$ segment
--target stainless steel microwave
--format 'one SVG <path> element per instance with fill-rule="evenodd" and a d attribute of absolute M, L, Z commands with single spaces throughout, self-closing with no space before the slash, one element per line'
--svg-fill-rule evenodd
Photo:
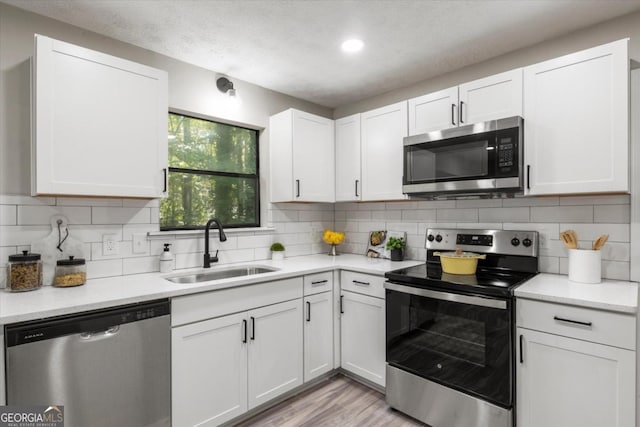
<path fill-rule="evenodd" d="M 523 190 L 523 119 L 517 116 L 438 131 L 404 138 L 404 163 L 403 192 L 409 195 L 428 197 L 466 195 L 488 195 L 492 193 L 515 193 Z"/>

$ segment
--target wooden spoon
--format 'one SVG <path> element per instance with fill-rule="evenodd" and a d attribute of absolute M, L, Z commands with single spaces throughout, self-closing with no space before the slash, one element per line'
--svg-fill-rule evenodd
<path fill-rule="evenodd" d="M 577 237 L 574 230 L 567 230 L 560 233 L 560 237 L 564 244 L 568 249 L 576 249 L 577 247 Z"/>
<path fill-rule="evenodd" d="M 600 250 L 604 245 L 607 242 L 609 235 L 605 234 L 604 235 L 600 235 L 593 243 L 592 248 L 594 250 Z"/>

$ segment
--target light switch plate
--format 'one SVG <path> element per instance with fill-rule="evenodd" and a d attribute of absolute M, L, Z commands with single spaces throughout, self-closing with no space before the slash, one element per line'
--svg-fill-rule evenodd
<path fill-rule="evenodd" d="M 147 237 L 145 233 L 133 233 L 132 238 L 133 236 L 132 252 L 136 254 L 143 254 L 148 253 L 148 241 Z"/>

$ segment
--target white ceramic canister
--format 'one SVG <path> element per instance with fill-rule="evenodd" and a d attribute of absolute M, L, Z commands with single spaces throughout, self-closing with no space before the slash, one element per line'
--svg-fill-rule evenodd
<path fill-rule="evenodd" d="M 569 257 L 568 274 L 569 280 L 575 282 L 593 284 L 601 283 L 601 250 L 575 249 L 569 249 Z"/>

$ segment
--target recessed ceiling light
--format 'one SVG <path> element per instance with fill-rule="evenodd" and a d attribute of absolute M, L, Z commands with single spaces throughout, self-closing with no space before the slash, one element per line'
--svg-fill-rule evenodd
<path fill-rule="evenodd" d="M 348 39 L 342 43 L 341 47 L 344 52 L 351 53 L 357 52 L 361 50 L 363 50 L 362 49 L 364 45 L 363 41 L 359 39 Z"/>

